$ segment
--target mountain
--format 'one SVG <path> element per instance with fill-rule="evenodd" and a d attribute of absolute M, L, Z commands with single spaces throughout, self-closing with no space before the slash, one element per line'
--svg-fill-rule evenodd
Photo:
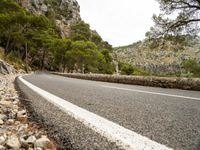
<path fill-rule="evenodd" d="M 114 52 L 118 60 L 118 61 L 127 63 L 137 67 L 142 68 L 152 73 L 153 74 L 172 74 L 177 73 L 182 71 L 182 62 L 186 61 L 187 60 L 195 60 L 199 62 L 200 58 L 200 38 L 198 37 L 192 38 L 194 37 L 187 37 L 179 41 L 176 39 L 160 41 L 159 42 L 148 40 L 147 39 L 142 41 L 137 42 L 127 46 L 119 47 L 115 48 Z"/>
<path fill-rule="evenodd" d="M 81 22 L 80 11 L 80 7 L 77 1 L 75 0 L 16 0 L 20 5 L 31 13 L 36 14 L 42 14 L 48 16 L 48 17 L 53 16 L 54 16 L 56 26 L 60 29 L 61 35 L 62 37 L 66 37 L 69 36 L 70 30 L 70 26 L 79 22 L 80 20 Z"/>

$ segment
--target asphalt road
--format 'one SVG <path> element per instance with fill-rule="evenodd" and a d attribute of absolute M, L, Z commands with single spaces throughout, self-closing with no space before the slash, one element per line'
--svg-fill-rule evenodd
<path fill-rule="evenodd" d="M 129 85 L 111 83 L 90 81 L 70 78 L 46 74 L 35 74 L 22 77 L 27 81 L 42 89 L 62 98 L 76 105 L 116 123 L 124 127 L 140 134 L 169 147 L 178 150 L 200 150 L 200 99 L 200 92 L 196 91 L 189 91 L 174 89 L 168 89 L 148 87 Z M 44 124 L 51 125 L 53 129 L 56 127 L 61 129 L 66 136 L 69 144 L 72 149 L 121 149 L 114 143 L 112 143 L 105 138 L 92 131 L 77 121 L 56 108 L 51 104 L 47 103 L 45 100 L 38 96 L 19 81 L 17 81 L 20 89 L 27 94 L 33 108 L 38 116 L 42 117 Z M 59 130 L 58 130 L 51 134 L 58 134 Z"/>

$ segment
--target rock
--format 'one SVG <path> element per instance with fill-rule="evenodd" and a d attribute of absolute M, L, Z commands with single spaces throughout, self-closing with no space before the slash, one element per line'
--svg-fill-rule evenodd
<path fill-rule="evenodd" d="M 35 140 L 36 142 L 36 137 L 32 135 L 33 136 L 27 137 L 29 138 L 25 141 L 29 144 L 34 144 Z"/>
<path fill-rule="evenodd" d="M 4 123 L 4 122 L 1 118 L 0 120 L 0 125 L 3 125 Z"/>
<path fill-rule="evenodd" d="M 0 74 L 6 75 L 7 74 L 15 74 L 17 71 L 10 65 L 1 59 L 0 60 Z"/>
<path fill-rule="evenodd" d="M 4 136 L 0 136 L 0 145 L 5 145 L 6 141 L 6 137 Z"/>
<path fill-rule="evenodd" d="M 4 121 L 8 118 L 7 117 L 5 114 L 0 114 L 0 119 Z"/>
<path fill-rule="evenodd" d="M 17 100 L 14 100 L 13 103 L 15 105 L 19 103 L 19 102 L 18 98 Z"/>
<path fill-rule="evenodd" d="M 13 96 L 8 99 L 14 101 L 19 97 L 17 95 Z"/>
<path fill-rule="evenodd" d="M 42 5 L 41 8 L 42 13 L 43 12 L 47 12 L 48 11 L 48 7 L 46 5 Z"/>
<path fill-rule="evenodd" d="M 2 100 L 1 102 L 0 100 L 0 105 L 7 107 L 12 107 L 12 102 L 4 100 Z"/>
<path fill-rule="evenodd" d="M 19 125 L 20 123 L 20 121 L 15 121 L 15 125 Z"/>
<path fill-rule="evenodd" d="M 8 115 L 8 118 L 11 119 L 16 119 L 16 115 L 17 115 L 15 111 L 11 110 Z"/>
<path fill-rule="evenodd" d="M 26 111 L 24 110 L 20 111 L 17 113 L 17 119 L 20 121 L 25 122 L 27 119 Z"/>
<path fill-rule="evenodd" d="M 10 125 L 14 124 L 15 120 L 14 122 L 14 119 L 8 119 L 7 122 L 8 125 Z"/>
<path fill-rule="evenodd" d="M 24 124 L 20 125 L 18 130 L 19 132 L 24 131 L 26 131 L 28 127 L 28 124 Z"/>
<path fill-rule="evenodd" d="M 62 35 L 62 37 L 66 37 L 70 35 L 70 26 L 77 23 L 81 20 L 80 13 L 80 7 L 77 2 L 76 0 L 65 0 L 55 1 L 55 3 L 50 2 L 52 1 L 44 0 L 18 0 L 18 4 L 19 2 L 22 6 L 23 7 L 32 13 L 37 14 L 46 14 L 49 10 L 53 10 L 59 17 L 57 17 L 59 21 L 59 25 L 57 22 L 56 25 L 60 30 Z"/>
<path fill-rule="evenodd" d="M 23 147 L 29 147 L 29 144 L 34 145 L 35 141 L 37 140 L 35 136 L 32 135 L 30 136 L 26 139 L 26 136 L 21 138 L 20 139 L 21 144 L 22 142 Z"/>
<path fill-rule="evenodd" d="M 42 138 L 36 140 L 34 144 L 34 148 L 36 148 L 49 149 L 52 145 L 52 144 L 49 139 L 45 136 L 40 137 Z"/>
<path fill-rule="evenodd" d="M 6 150 L 6 148 L 4 146 L 0 145 L 0 150 Z"/>
<path fill-rule="evenodd" d="M 25 110 L 21 110 L 23 111 L 19 111 L 17 114 L 17 118 L 18 117 L 26 115 L 26 111 Z"/>
<path fill-rule="evenodd" d="M 23 70 L 21 69 L 17 71 L 19 72 L 17 73 L 21 74 L 25 74 L 27 73 Z"/>
<path fill-rule="evenodd" d="M 17 136 L 15 135 L 10 135 L 12 136 L 8 137 L 8 139 L 6 143 L 7 146 L 12 149 L 17 150 L 21 147 L 21 145 Z"/>
<path fill-rule="evenodd" d="M 44 150 L 42 148 L 38 147 L 39 148 L 34 148 L 34 150 Z"/>

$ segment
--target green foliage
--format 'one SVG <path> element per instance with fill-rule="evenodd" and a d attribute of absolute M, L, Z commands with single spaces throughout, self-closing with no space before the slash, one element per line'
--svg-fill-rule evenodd
<path fill-rule="evenodd" d="M 185 70 L 187 75 L 189 74 L 190 76 L 199 77 L 200 77 L 200 63 L 199 63 L 195 60 L 193 60 L 189 59 L 191 60 L 186 60 L 182 62 L 182 65 Z"/>
<path fill-rule="evenodd" d="M 98 54 L 98 52 L 97 48 L 95 44 L 91 42 L 90 42 L 77 41 L 72 43 L 72 47 L 71 51 L 67 53 L 67 56 L 70 61 L 74 63 L 74 67 L 76 71 L 79 71 L 83 73 L 92 71 L 93 67 L 95 67 Z"/>
<path fill-rule="evenodd" d="M 114 73 L 114 67 L 112 63 L 112 58 L 110 54 L 111 49 L 112 51 L 112 46 L 107 42 L 103 41 L 101 37 L 94 31 L 91 31 L 90 26 L 82 21 L 71 27 L 71 36 L 72 41 L 75 41 L 75 44 L 73 44 L 73 51 L 67 53 L 68 59 L 70 55 L 75 57 L 68 60 L 70 63 L 75 62 L 79 62 L 78 64 L 76 63 L 76 67 L 71 67 L 75 65 L 70 65 L 71 68 L 80 68 L 77 70 L 81 70 L 83 72 L 88 72 L 103 73 L 110 74 Z M 93 48 L 91 48 L 84 51 L 83 52 L 84 46 L 82 45 L 86 44 L 87 45 L 90 40 L 89 44 L 93 43 Z M 92 57 L 88 58 L 84 56 L 92 55 Z M 80 66 L 84 66 L 83 68 L 82 70 Z M 91 53 L 91 49 L 94 51 Z M 85 60 L 83 64 L 82 60 Z M 86 53 L 90 52 L 90 54 Z M 85 61 L 89 61 L 86 63 Z M 78 58 L 76 57 L 79 56 Z"/>
<path fill-rule="evenodd" d="M 72 11 L 69 5 L 67 4 L 69 3 L 63 3 L 62 5 L 62 0 L 46 0 L 44 1 L 47 6 L 49 6 L 49 12 L 47 12 L 47 16 L 49 16 L 50 15 L 52 19 L 61 19 L 61 15 L 65 17 L 65 19 L 69 20 L 70 19 L 73 17 Z"/>
<path fill-rule="evenodd" d="M 90 26 L 82 21 L 76 24 L 71 26 L 71 36 L 68 38 L 61 38 L 60 33 L 55 25 L 56 14 L 59 14 L 70 17 L 70 9 L 68 9 L 68 6 L 60 8 L 61 0 L 53 0 L 45 1 L 46 4 L 51 4 L 49 10 L 46 14 L 46 16 L 40 15 L 32 14 L 20 6 L 13 0 L 0 0 L 0 44 L 5 50 L 6 55 L 8 60 L 11 61 L 16 62 L 18 67 L 23 67 L 27 65 L 19 66 L 20 63 L 24 65 L 23 61 L 27 61 L 32 68 L 41 69 L 55 70 L 72 72 L 74 71 L 84 73 L 94 72 L 97 73 L 110 73 L 110 74 L 114 72 L 114 68 L 112 64 L 112 58 L 109 53 L 112 48 L 112 46 L 108 43 L 102 40 L 102 38 L 95 32 L 90 29 Z M 62 10 L 66 7 L 66 11 Z M 65 14 L 61 14 L 61 12 Z"/>
<path fill-rule="evenodd" d="M 113 74 L 115 71 L 115 67 L 112 63 L 112 58 L 108 50 L 105 49 L 101 51 L 98 56 L 98 67 L 99 73 L 108 74 Z"/>
<path fill-rule="evenodd" d="M 80 22 L 76 24 L 71 26 L 71 36 L 73 40 L 80 41 L 89 41 L 91 36 L 91 33 L 90 26 L 82 21 L 80 21 Z M 79 37 L 80 37 L 80 39 L 76 38 Z"/>
<path fill-rule="evenodd" d="M 146 76 L 150 74 L 148 73 L 142 69 L 140 68 L 135 67 L 127 63 L 119 63 L 119 70 L 120 70 L 122 75 L 131 75 Z"/>
<path fill-rule="evenodd" d="M 71 26 L 71 36 L 70 36 L 73 41 L 90 41 L 96 44 L 99 50 L 104 49 L 108 49 L 106 50 L 112 51 L 113 48 L 112 47 L 108 42 L 102 40 L 102 39 L 98 34 L 97 32 L 91 30 L 89 25 L 84 22 L 85 21 L 81 21 L 76 24 Z"/>
<path fill-rule="evenodd" d="M 120 71 L 121 69 L 121 74 L 124 75 L 132 75 L 134 71 L 134 69 L 132 65 L 125 63 L 121 63 L 119 66 Z"/>
<path fill-rule="evenodd" d="M 140 68 L 134 67 L 134 70 L 133 75 L 144 76 L 149 76 L 151 74 L 146 71 Z"/>
<path fill-rule="evenodd" d="M 200 9 L 200 1 L 198 0 L 157 0 L 160 5 L 161 14 L 157 15 L 153 15 L 153 19 L 155 23 L 155 27 L 151 28 L 149 33 L 147 34 L 152 38 L 158 38 L 162 37 L 166 35 L 174 35 L 191 34 L 195 35 L 199 32 L 199 28 L 198 24 L 200 21 L 199 13 Z M 172 15 L 174 19 L 172 19 Z"/>
<path fill-rule="evenodd" d="M 20 69 L 25 70 L 25 63 L 22 61 L 21 56 L 19 52 L 12 52 L 8 54 L 6 58 L 6 60 L 9 64 L 13 65 L 15 69 L 20 70 Z"/>

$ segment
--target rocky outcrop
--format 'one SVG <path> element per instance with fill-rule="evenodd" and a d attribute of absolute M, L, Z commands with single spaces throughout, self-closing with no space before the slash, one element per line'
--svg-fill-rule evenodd
<path fill-rule="evenodd" d="M 16 69 L 13 69 L 15 68 L 4 61 L 0 59 L 0 74 L 6 75 L 7 74 L 13 74 L 17 73 Z"/>
<path fill-rule="evenodd" d="M 70 27 L 71 25 L 76 23 L 81 20 L 80 13 L 80 7 L 77 2 L 76 0 L 16 0 L 21 6 L 25 8 L 32 13 L 37 14 L 42 14 L 47 15 L 54 14 L 55 16 L 55 21 L 56 25 L 60 28 L 61 34 L 64 38 L 65 37 L 69 36 L 70 31 Z"/>
<path fill-rule="evenodd" d="M 156 87 L 169 88 L 173 88 L 189 90 L 193 90 L 200 91 L 200 79 L 198 78 L 178 78 L 166 77 L 162 77 L 146 76 L 148 77 L 140 76 L 133 76 L 115 75 L 109 75 L 91 74 L 70 74 L 56 73 L 52 73 L 54 74 L 68 77 L 75 78 L 90 80 L 108 82 L 119 83 L 136 85 L 149 86 Z"/>
<path fill-rule="evenodd" d="M 182 70 L 181 65 L 182 61 L 190 59 L 194 59 L 199 60 L 200 58 L 200 45 L 198 41 L 191 44 L 187 46 L 177 45 L 171 42 L 166 42 L 166 46 L 164 47 L 160 46 L 152 48 L 151 47 L 151 43 L 148 43 L 150 42 L 144 40 L 133 44 L 128 46 L 121 47 L 115 48 L 114 54 L 115 53 L 116 54 L 118 61 L 128 63 L 140 68 L 144 69 L 154 74 L 172 74 L 183 71 Z"/>

